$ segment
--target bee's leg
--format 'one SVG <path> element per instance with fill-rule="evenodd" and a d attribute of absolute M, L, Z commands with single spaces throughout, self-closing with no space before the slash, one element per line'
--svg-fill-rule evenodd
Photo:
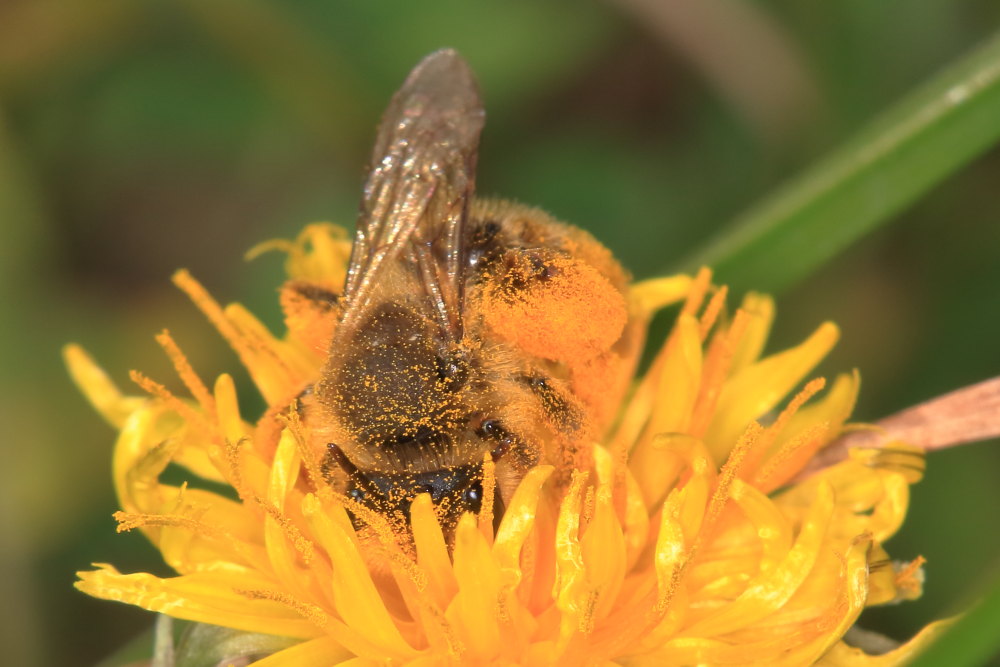
<path fill-rule="evenodd" d="M 324 477 L 328 482 L 332 482 L 339 474 L 347 475 L 348 477 L 355 476 L 361 479 L 365 477 L 345 454 L 339 446 L 333 443 L 328 443 L 325 452 L 320 468 Z"/>
<path fill-rule="evenodd" d="M 503 514 L 506 506 L 526 472 L 539 463 L 542 453 L 536 443 L 537 438 L 527 438 L 511 430 L 507 424 L 519 422 L 516 415 L 517 409 L 513 413 L 499 409 L 489 418 L 482 421 L 475 432 L 490 448 L 490 455 L 494 463 L 495 487 L 493 510 L 495 529 Z"/>
<path fill-rule="evenodd" d="M 523 375 L 521 380 L 536 397 L 548 424 L 550 424 L 557 438 L 557 445 L 549 453 L 550 462 L 556 466 L 557 482 L 568 482 L 573 470 L 588 469 L 592 466 L 593 458 L 589 438 L 589 423 L 584 412 L 568 391 L 561 390 L 551 381 L 542 375 L 536 373 Z"/>
<path fill-rule="evenodd" d="M 544 248 L 507 250 L 494 264 L 483 281 L 481 301 L 484 321 L 491 332 L 530 356 L 571 366 L 594 358 L 611 349 L 620 338 L 628 319 L 628 309 L 624 294 L 595 268 L 564 253 Z"/>
<path fill-rule="evenodd" d="M 555 388 L 547 378 L 539 374 L 529 374 L 522 376 L 522 380 L 529 388 L 539 401 L 546 416 L 549 420 L 560 432 L 569 433 L 575 433 L 583 429 L 585 419 L 582 411 L 567 395 Z"/>
<path fill-rule="evenodd" d="M 522 438 L 507 429 L 499 419 L 488 419 L 483 421 L 476 432 L 480 437 L 493 443 L 493 448 L 490 453 L 495 464 L 503 460 L 508 460 L 518 469 L 524 471 L 537 464 L 539 460 L 538 453 L 532 448 L 526 446 Z"/>

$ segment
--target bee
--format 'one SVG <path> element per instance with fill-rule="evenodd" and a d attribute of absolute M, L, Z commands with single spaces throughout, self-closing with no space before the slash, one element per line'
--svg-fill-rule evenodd
<path fill-rule="evenodd" d="M 629 315 L 625 294 L 629 277 L 607 249 L 586 232 L 558 222 L 542 211 L 510 202 L 474 199 L 478 147 L 485 116 L 476 81 L 466 62 L 454 50 L 440 50 L 421 61 L 393 97 L 378 129 L 345 280 L 341 290 L 299 280 L 285 284 L 283 302 L 324 314 L 332 329 L 320 377 L 302 396 L 298 406 L 312 446 L 322 455 L 324 476 L 337 492 L 403 526 L 408 526 L 410 504 L 417 494 L 429 493 L 443 527 L 453 527 L 462 513 L 482 510 L 484 465 L 492 460 L 495 473 L 494 516 L 498 518 L 526 471 L 540 462 L 554 464 L 564 477 L 573 469 L 589 467 L 591 442 L 605 429 L 634 369 L 642 334 Z"/>

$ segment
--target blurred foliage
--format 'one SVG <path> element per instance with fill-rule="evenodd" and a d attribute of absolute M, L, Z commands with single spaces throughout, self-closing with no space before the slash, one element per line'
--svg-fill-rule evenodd
<path fill-rule="evenodd" d="M 663 273 L 703 246 L 724 224 L 849 137 L 863 124 L 1000 27 L 1000 4 L 986 0 L 765 0 L 746 2 L 658 3 L 651 0 L 381 3 L 255 0 L 8 0 L 0 5 L 0 414 L 5 428 L 0 475 L 0 593 L 5 601 L 0 642 L 11 665 L 91 665 L 152 624 L 152 614 L 87 598 L 72 589 L 73 572 L 96 560 L 112 560 L 124 570 L 166 571 L 139 535 L 115 536 L 108 458 L 113 435 L 75 393 L 59 360 L 60 345 L 80 341 L 123 386 L 132 367 L 172 386 L 172 371 L 151 336 L 167 325 L 204 378 L 235 368 L 237 360 L 167 279 L 176 267 L 186 265 L 222 300 L 240 299 L 277 329 L 280 262 L 272 257 L 242 263 L 242 253 L 261 239 L 292 235 L 306 222 L 325 219 L 352 225 L 373 129 L 388 97 L 418 58 L 443 45 L 459 48 L 479 75 L 489 116 L 480 158 L 479 191 L 529 202 L 593 231 L 640 277 Z M 1000 371 L 1000 206 L 996 199 L 1000 151 L 981 156 L 883 227 L 780 295 L 774 346 L 798 341 L 824 318 L 839 322 L 845 338 L 822 372 L 860 367 L 865 381 L 856 417 L 869 420 Z M 928 557 L 926 594 L 917 602 L 865 613 L 864 625 L 899 638 L 967 603 L 998 568 L 1000 535 L 990 508 L 1000 505 L 1000 453 L 995 442 L 931 455 L 926 480 L 914 489 L 911 517 L 889 547 L 896 557 Z M 666 4 L 699 6 L 697 11 L 663 11 Z M 244 377 L 240 395 L 255 400 Z"/>
<path fill-rule="evenodd" d="M 1000 34 L 907 96 L 824 159 L 806 170 L 717 234 L 716 239 L 689 264 L 691 271 L 702 265 L 711 265 L 719 282 L 766 291 L 780 290 L 798 281 L 875 228 L 891 220 L 894 215 L 976 157 L 995 146 L 1000 133 Z"/>
<path fill-rule="evenodd" d="M 991 589 L 982 593 L 982 598 L 971 605 L 969 609 L 958 618 L 946 634 L 933 644 L 914 661 L 912 667 L 935 667 L 946 664 L 952 667 L 977 667 L 988 664 L 995 664 L 1000 637 L 998 637 L 997 628 L 1000 617 L 1000 586 L 995 582 Z"/>

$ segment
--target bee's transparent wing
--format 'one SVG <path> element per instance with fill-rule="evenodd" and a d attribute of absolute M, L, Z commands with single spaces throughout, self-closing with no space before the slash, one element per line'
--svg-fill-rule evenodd
<path fill-rule="evenodd" d="M 473 191 L 479 138 L 484 122 L 484 110 L 472 72 L 456 51 L 444 49 L 427 56 L 411 73 L 391 101 L 378 131 L 370 171 L 365 187 L 344 293 L 347 306 L 339 329 L 348 330 L 366 308 L 384 268 L 398 261 L 411 262 L 446 332 L 455 339 L 461 336 L 461 315 L 465 261 L 464 228 Z"/>

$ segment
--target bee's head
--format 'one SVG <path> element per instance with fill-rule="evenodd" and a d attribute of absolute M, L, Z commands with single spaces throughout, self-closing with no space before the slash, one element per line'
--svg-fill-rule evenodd
<path fill-rule="evenodd" d="M 421 492 L 429 494 L 442 525 L 447 529 L 453 528 L 464 512 L 480 513 L 484 496 L 483 481 L 483 464 L 480 462 L 421 472 L 388 472 L 359 470 L 348 458 L 337 445 L 328 445 L 327 460 L 337 465 L 346 475 L 345 495 L 361 505 L 384 516 L 398 519 L 409 525 L 410 505 Z"/>

